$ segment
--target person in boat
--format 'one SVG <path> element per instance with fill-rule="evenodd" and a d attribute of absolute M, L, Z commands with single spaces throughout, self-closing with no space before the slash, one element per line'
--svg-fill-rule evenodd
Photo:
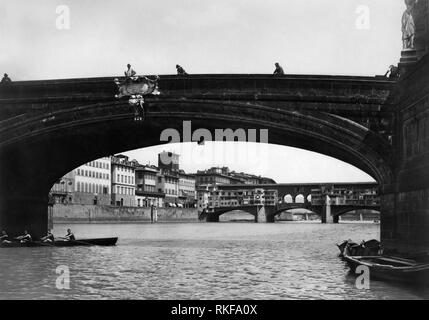
<path fill-rule="evenodd" d="M 25 230 L 23 235 L 17 237 L 17 238 L 15 239 L 20 240 L 21 243 L 30 242 L 32 242 L 32 238 L 30 234 L 29 234 L 27 230 Z"/>
<path fill-rule="evenodd" d="M 11 243 L 10 239 L 9 241 L 9 236 L 7 234 L 5 230 L 3 230 L 0 237 L 0 242 L 3 243 Z"/>
<path fill-rule="evenodd" d="M 54 242 L 55 239 L 53 233 L 52 235 L 51 230 L 48 230 L 47 234 L 46 236 L 41 238 L 41 241 L 45 243 L 50 243 Z"/>
<path fill-rule="evenodd" d="M 75 240 L 75 237 L 71 230 L 72 229 L 67 229 L 67 233 L 65 237 L 66 240 L 70 241 Z"/>
<path fill-rule="evenodd" d="M 4 73 L 4 77 L 2 78 L 1 83 L 11 83 L 12 81 L 10 77 L 9 77 L 7 73 Z"/>
<path fill-rule="evenodd" d="M 177 75 L 188 75 L 184 69 L 179 65 L 176 65 Z"/>
<path fill-rule="evenodd" d="M 278 64 L 280 63 L 275 63 L 275 68 L 276 66 L 274 73 L 272 74 L 277 75 L 283 75 L 285 74 L 283 68 Z"/>

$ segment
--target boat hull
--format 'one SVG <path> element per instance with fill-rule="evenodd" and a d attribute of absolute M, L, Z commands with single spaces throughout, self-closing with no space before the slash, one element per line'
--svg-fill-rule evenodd
<path fill-rule="evenodd" d="M 50 242 L 40 242 L 38 241 L 21 243 L 19 242 L 5 243 L 1 243 L 0 246 L 2 248 L 30 247 L 64 247 L 87 246 L 111 246 L 115 245 L 118 239 L 116 236 L 111 238 L 104 238 L 84 239 L 65 241 L 61 241 L 61 240 L 49 243 Z"/>
<path fill-rule="evenodd" d="M 410 283 L 420 285 L 429 285 L 429 264 L 421 264 L 409 259 L 405 259 L 385 256 L 352 256 L 344 255 L 343 258 L 347 263 L 351 270 L 355 273 L 358 266 L 366 266 L 369 270 L 370 279 L 385 280 L 393 282 L 399 282 Z"/>

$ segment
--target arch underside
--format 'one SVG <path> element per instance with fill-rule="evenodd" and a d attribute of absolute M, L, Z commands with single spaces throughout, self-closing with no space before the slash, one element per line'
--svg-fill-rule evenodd
<path fill-rule="evenodd" d="M 370 175 L 381 184 L 388 184 L 391 178 L 390 164 L 390 147 L 382 137 L 360 125 L 343 118 L 323 112 L 294 109 L 287 110 L 284 104 L 278 108 L 257 103 L 227 102 L 204 100 L 169 99 L 151 99 L 146 103 L 147 117 L 143 122 L 134 120 L 134 108 L 124 101 L 102 103 L 53 112 L 49 114 L 26 118 L 1 129 L 0 134 L 0 161 L 3 168 L 21 167 L 19 171 L 13 170 L 3 171 L 2 178 L 10 186 L 15 181 L 22 181 L 31 176 L 39 184 L 34 188 L 28 187 L 28 193 L 47 192 L 58 178 L 82 164 L 100 157 L 139 148 L 163 144 L 159 137 L 163 130 L 169 128 L 175 129 L 182 133 L 184 121 L 192 121 L 192 130 L 204 128 L 210 131 L 214 137 L 214 129 L 269 129 L 268 143 L 300 148 L 324 154 L 346 162 L 357 167 Z"/>
<path fill-rule="evenodd" d="M 222 215 L 236 211 L 239 211 L 244 212 L 255 217 L 257 213 L 256 208 L 236 207 L 230 207 L 232 208 L 228 208 L 215 210 L 215 212 L 211 214 L 217 215 L 215 216 L 219 217 L 222 216 Z"/>

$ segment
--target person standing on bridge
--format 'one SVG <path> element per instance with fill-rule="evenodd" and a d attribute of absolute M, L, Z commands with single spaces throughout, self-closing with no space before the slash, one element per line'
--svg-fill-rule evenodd
<path fill-rule="evenodd" d="M 283 75 L 285 74 L 283 68 L 278 64 L 280 63 L 275 63 L 275 66 L 276 68 L 273 74 L 276 75 Z"/>
<path fill-rule="evenodd" d="M 10 77 L 9 77 L 7 73 L 5 73 L 3 79 L 2 77 L 1 83 L 11 83 L 12 81 Z"/>
<path fill-rule="evenodd" d="M 184 69 L 179 65 L 176 65 L 177 73 L 177 75 L 188 75 Z"/>
<path fill-rule="evenodd" d="M 388 77 L 390 79 L 394 79 L 399 78 L 399 72 L 398 67 L 393 66 L 395 65 L 390 65 L 388 70 L 384 76 L 387 78 Z M 388 75 L 389 73 L 389 77 Z"/>
<path fill-rule="evenodd" d="M 130 64 L 127 64 L 127 69 L 124 73 L 126 78 L 125 80 L 126 82 L 130 82 L 132 80 L 136 80 L 136 72 L 132 69 Z"/>

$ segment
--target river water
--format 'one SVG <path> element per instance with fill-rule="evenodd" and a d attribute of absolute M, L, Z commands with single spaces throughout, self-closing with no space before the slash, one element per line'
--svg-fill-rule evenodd
<path fill-rule="evenodd" d="M 238 223 L 220 223 L 88 224 L 71 225 L 77 238 L 119 236 L 118 245 L 113 247 L 33 248 L 0 248 L 0 299 L 249 299 L 429 299 L 429 290 L 371 280 L 370 289 L 357 289 L 354 276 L 349 273 L 346 264 L 338 258 L 338 250 L 334 244 L 341 240 L 351 238 L 355 240 L 379 238 L 379 224 L 343 223 L 334 225 L 304 222 L 285 222 L 272 224 Z M 67 225 L 55 225 L 54 231 L 56 235 L 64 235 Z M 67 285 L 64 270 L 69 270 L 69 289 L 57 289 Z"/>

